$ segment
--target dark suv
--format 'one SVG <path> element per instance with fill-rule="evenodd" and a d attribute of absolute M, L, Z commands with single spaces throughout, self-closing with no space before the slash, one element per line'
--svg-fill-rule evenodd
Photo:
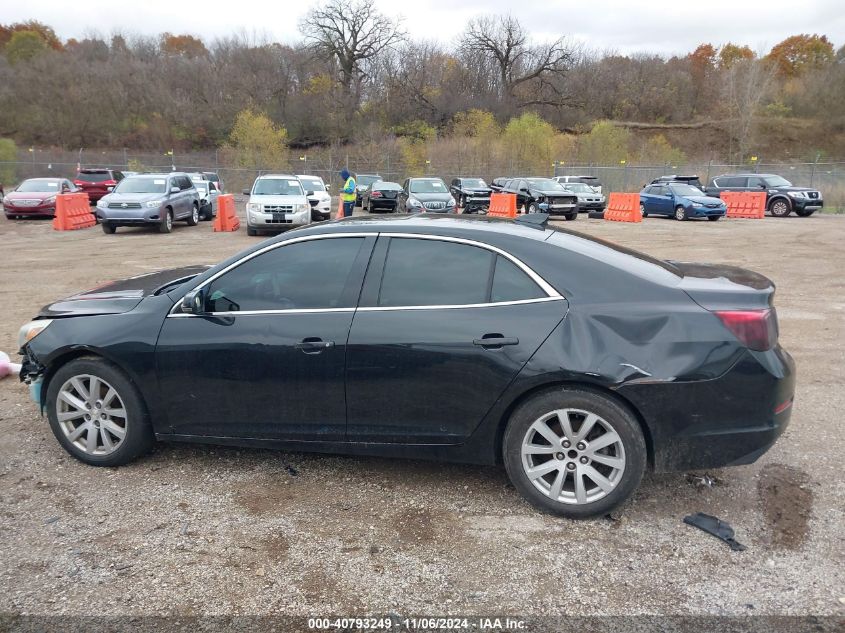
<path fill-rule="evenodd" d="M 492 190 L 483 179 L 475 177 L 460 177 L 452 179 L 450 187 L 450 191 L 460 207 L 462 207 L 465 213 L 473 213 L 486 210 L 489 206 Z"/>
<path fill-rule="evenodd" d="M 90 168 L 80 169 L 73 181 L 74 185 L 81 189 L 88 194 L 90 203 L 95 203 L 101 198 L 112 190 L 124 177 L 123 173 L 119 171 L 110 169 Z"/>
<path fill-rule="evenodd" d="M 722 191 L 750 191 L 754 192 L 765 191 L 767 195 L 767 209 L 774 217 L 787 217 L 793 210 L 798 216 L 807 217 L 823 207 L 822 194 L 816 189 L 793 186 L 790 182 L 779 175 L 750 173 L 752 174 L 728 174 L 714 177 L 705 189 L 707 196 L 718 197 Z"/>
<path fill-rule="evenodd" d="M 522 209 L 527 213 L 545 212 L 552 216 L 562 216 L 567 220 L 575 220 L 578 216 L 578 199 L 577 194 L 566 189 L 555 180 L 548 178 L 528 178 L 512 178 L 502 189 L 501 193 L 512 193 L 516 195 L 516 205 L 518 210 Z"/>

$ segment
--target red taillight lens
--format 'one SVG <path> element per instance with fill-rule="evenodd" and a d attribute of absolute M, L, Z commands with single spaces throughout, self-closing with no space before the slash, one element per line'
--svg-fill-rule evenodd
<path fill-rule="evenodd" d="M 773 348 L 777 341 L 777 328 L 775 312 L 772 308 L 765 310 L 729 311 L 716 311 L 715 313 L 726 327 L 732 332 L 741 343 L 750 349 L 757 351 L 763 351 Z"/>
<path fill-rule="evenodd" d="M 101 184 L 108 187 L 109 186 L 115 186 L 117 183 L 117 181 L 113 180 L 108 180 L 101 183 Z"/>
<path fill-rule="evenodd" d="M 378 198 L 382 197 L 382 193 L 379 191 L 374 191 L 371 193 L 371 197 L 374 198 Z"/>

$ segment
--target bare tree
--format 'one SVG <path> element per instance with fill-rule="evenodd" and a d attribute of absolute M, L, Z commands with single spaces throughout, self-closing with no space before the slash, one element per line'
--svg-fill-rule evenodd
<path fill-rule="evenodd" d="M 348 121 L 357 109 L 361 98 L 361 84 L 367 74 L 367 65 L 382 52 L 398 44 L 405 36 L 400 23 L 378 12 L 374 5 L 374 0 L 328 0 L 325 4 L 311 9 L 301 22 L 300 29 L 306 41 L 316 54 L 337 64 L 339 83 L 342 89 L 346 113 Z"/>
<path fill-rule="evenodd" d="M 562 38 L 550 43 L 534 46 L 528 44 L 529 36 L 517 19 L 509 15 L 477 18 L 471 21 L 460 49 L 465 55 L 479 57 L 485 61 L 495 73 L 499 98 L 516 106 L 537 105 L 560 105 L 565 99 L 558 80 L 563 75 L 574 58 L 573 50 L 566 46 Z M 531 90 L 523 90 L 530 85 Z"/>
<path fill-rule="evenodd" d="M 736 63 L 727 70 L 724 80 L 724 89 L 726 101 L 730 110 L 730 139 L 737 139 L 739 160 L 744 160 L 754 140 L 754 128 L 755 116 L 759 115 L 759 109 L 770 93 L 775 75 L 775 66 L 759 59 L 745 59 Z"/>

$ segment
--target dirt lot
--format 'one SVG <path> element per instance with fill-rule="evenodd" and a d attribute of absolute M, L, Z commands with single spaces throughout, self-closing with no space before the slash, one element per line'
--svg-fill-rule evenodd
<path fill-rule="evenodd" d="M 777 282 L 782 344 L 795 356 L 800 374 L 791 428 L 757 464 L 712 472 L 716 486 L 701 486 L 687 473 L 647 475 L 636 497 L 614 518 L 575 522 L 540 515 L 519 498 L 502 469 L 391 460 L 163 444 L 150 456 L 122 469 L 92 469 L 65 455 L 17 380 L 0 381 L 0 613 L 59 614 L 283 614 L 448 613 L 545 614 L 845 614 L 845 551 L 843 547 L 845 411 L 845 215 L 801 218 L 682 223 L 666 219 L 648 219 L 639 226 L 582 218 L 568 226 L 667 258 L 731 263 L 762 271 Z M 134 229 L 106 237 L 98 228 L 68 233 L 53 232 L 48 222 L 0 220 L 2 314 L 0 350 L 15 351 L 16 331 L 42 304 L 104 281 L 164 267 L 217 261 L 256 241 L 241 232 L 215 235 L 207 222 L 194 229 L 180 224 L 170 236 Z M 682 516 L 700 510 L 730 522 L 748 551 L 735 553 L 718 540 L 681 523 Z"/>

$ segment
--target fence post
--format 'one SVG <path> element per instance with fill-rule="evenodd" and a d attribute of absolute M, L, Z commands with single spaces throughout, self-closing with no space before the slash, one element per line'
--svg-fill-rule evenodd
<path fill-rule="evenodd" d="M 818 161 L 820 157 L 820 152 L 817 152 L 815 159 L 811 168 L 810 188 L 814 186 L 814 177 L 815 171 Z"/>

